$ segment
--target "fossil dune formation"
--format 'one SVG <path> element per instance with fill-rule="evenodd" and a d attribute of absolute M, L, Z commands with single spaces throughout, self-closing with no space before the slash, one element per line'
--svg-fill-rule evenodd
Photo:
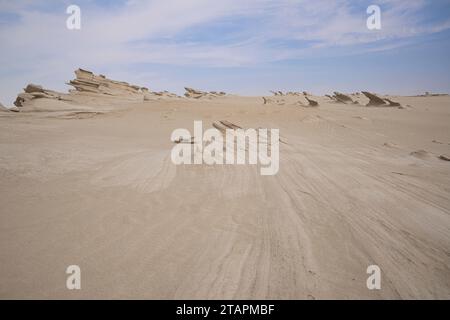
<path fill-rule="evenodd" d="M 309 105 L 310 106 L 314 107 L 319 105 L 317 101 L 311 99 L 306 96 L 305 95 L 305 99 L 308 101 Z"/>
<path fill-rule="evenodd" d="M 75 88 L 66 93 L 62 93 L 47 89 L 39 85 L 29 84 L 24 88 L 24 92 L 19 94 L 14 104 L 18 107 L 20 111 L 59 111 L 67 109 L 89 109 L 89 106 L 97 106 L 99 103 L 103 108 L 111 105 L 115 107 L 126 102 L 134 102 L 139 103 L 145 101 L 157 100 L 161 98 L 179 98 L 177 95 L 166 91 L 162 92 L 153 92 L 145 87 L 141 87 L 124 82 L 109 79 L 102 75 L 96 75 L 90 71 L 79 69 L 75 71 L 76 78 L 66 83 Z"/>
<path fill-rule="evenodd" d="M 382 106 L 399 107 L 402 105 L 401 104 L 397 102 L 392 101 L 391 99 L 385 98 L 384 99 L 379 97 L 376 95 L 375 94 L 363 91 L 362 94 L 364 94 L 369 100 L 367 106 Z"/>
<path fill-rule="evenodd" d="M 186 87 L 185 88 L 185 97 L 190 98 L 198 99 L 203 98 L 207 98 L 211 99 L 212 98 L 225 96 L 227 94 L 224 92 L 215 92 L 217 91 L 206 92 L 190 88 Z"/>
<path fill-rule="evenodd" d="M 333 97 L 334 97 L 335 100 L 342 103 L 353 103 L 353 101 L 351 97 L 347 95 L 337 92 L 335 92 Z"/>
<path fill-rule="evenodd" d="M 448 161 L 450 141 L 450 97 L 446 95 L 413 97 L 343 94 L 326 97 L 309 94 L 275 92 L 272 97 L 244 97 L 217 92 L 207 92 L 186 88 L 185 98 L 168 92 L 156 92 L 79 69 L 74 80 L 68 82 L 73 88 L 70 92 L 60 93 L 30 83 L 16 99 L 17 112 L 0 112 L 0 192 L 2 196 L 0 246 L 0 298 L 84 298 L 229 299 L 422 298 L 450 299 L 450 165 Z M 173 165 L 170 155 L 173 146 L 179 143 L 193 144 L 195 139 L 171 141 L 171 133 L 179 127 L 192 131 L 194 120 L 202 120 L 204 128 L 275 128 L 280 130 L 280 170 L 275 176 L 261 176 L 256 165 Z M 66 290 L 66 267 L 80 265 L 82 276 L 82 290 Z M 367 290 L 367 269 L 369 265 L 378 265 L 382 271 L 381 290 Z M 408 107 L 376 108 L 395 103 Z M 311 100 L 319 104 L 313 108 L 307 107 Z"/>

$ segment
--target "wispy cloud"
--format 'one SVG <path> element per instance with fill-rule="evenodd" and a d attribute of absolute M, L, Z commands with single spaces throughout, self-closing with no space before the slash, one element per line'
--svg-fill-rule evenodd
<path fill-rule="evenodd" d="M 0 57 L 0 95 L 9 98 L 28 81 L 41 81 L 53 83 L 67 77 L 75 67 L 82 66 L 99 70 L 106 70 L 123 74 L 123 69 L 136 64 L 158 64 L 211 67 L 236 67 L 261 66 L 273 62 L 311 57 L 324 53 L 329 53 L 331 48 L 339 48 L 341 54 L 368 51 L 392 50 L 404 44 L 410 44 L 413 38 L 442 31 L 450 28 L 450 20 L 440 17 L 429 11 L 430 1 L 418 0 L 384 0 L 374 1 L 382 7 L 382 30 L 373 32 L 366 28 L 366 8 L 373 1 L 361 1 L 339 0 L 335 1 L 277 0 L 235 0 L 221 1 L 199 0 L 180 0 L 148 1 L 134 0 L 111 2 L 88 0 L 80 0 L 77 4 L 82 8 L 82 29 L 78 31 L 67 30 L 65 26 L 66 15 L 65 10 L 71 1 L 20 0 L 16 1 L 0 0 L 0 40 L 2 53 Z M 142 79 L 142 75 L 130 75 L 129 80 Z M 444 5 L 449 1 L 438 1 L 434 2 Z M 143 75 L 150 70 L 142 70 Z"/>

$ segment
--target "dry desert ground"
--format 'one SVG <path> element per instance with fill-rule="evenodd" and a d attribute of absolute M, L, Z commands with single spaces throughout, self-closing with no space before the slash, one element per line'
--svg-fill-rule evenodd
<path fill-rule="evenodd" d="M 18 112 L 0 112 L 0 298 L 175 299 L 450 299 L 450 161 L 450 96 L 388 97 L 402 106 L 366 106 L 368 99 L 362 94 L 350 96 L 357 102 L 345 104 L 328 97 L 309 95 L 319 105 L 312 108 L 301 94 L 250 97 L 222 94 L 183 97 L 167 94 L 156 94 L 146 100 L 124 99 L 98 93 L 83 93 L 80 88 L 77 102 L 42 96 L 23 104 Z M 279 173 L 263 177 L 256 165 L 174 165 L 170 156 L 174 143 L 170 139 L 172 131 L 178 128 L 193 130 L 194 120 L 201 120 L 206 128 L 226 120 L 244 128 L 278 128 L 281 136 Z M 66 267 L 79 264 L 82 276 L 82 290 L 67 290 L 66 285 Z M 382 272 L 382 290 L 367 290 L 368 265 L 378 265 Z"/>

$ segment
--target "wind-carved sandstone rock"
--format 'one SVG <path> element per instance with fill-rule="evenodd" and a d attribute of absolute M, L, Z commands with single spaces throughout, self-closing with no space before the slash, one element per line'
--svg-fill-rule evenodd
<path fill-rule="evenodd" d="M 141 90 L 144 96 L 144 101 L 149 101 L 157 99 L 166 98 L 181 98 L 181 97 L 173 93 L 167 91 L 157 92 L 153 92 L 148 89 L 149 88 L 142 87 Z"/>
<path fill-rule="evenodd" d="M 299 92 L 291 91 L 284 93 L 281 91 L 269 91 L 275 96 L 300 96 L 307 95 L 309 94 L 304 91 L 303 93 Z"/>
<path fill-rule="evenodd" d="M 71 93 L 76 92 L 88 92 L 96 94 L 100 94 L 114 96 L 142 96 L 142 92 L 141 87 L 124 82 L 112 80 L 107 78 L 103 75 L 96 75 L 90 71 L 79 69 L 75 71 L 76 79 L 70 81 L 68 84 L 74 87 L 76 90 L 70 90 Z"/>
<path fill-rule="evenodd" d="M 218 92 L 214 91 L 208 92 L 202 91 L 187 87 L 185 87 L 185 97 L 190 98 L 198 99 L 203 98 L 215 98 L 224 96 L 227 94 L 224 92 Z"/>
<path fill-rule="evenodd" d="M 44 89 L 42 86 L 33 84 L 28 84 L 26 88 L 24 88 L 24 92 L 19 94 L 16 99 L 14 103 L 15 106 L 20 108 L 24 106 L 29 102 L 35 99 L 43 98 L 61 100 L 64 94 L 52 90 Z"/>
<path fill-rule="evenodd" d="M 106 78 L 104 75 L 96 75 L 89 71 L 83 69 L 79 69 L 75 71 L 76 78 L 66 83 L 74 87 L 74 89 L 69 90 L 69 93 L 62 93 L 46 89 L 39 85 L 33 84 L 28 84 L 23 93 L 20 93 L 17 97 L 14 103 L 17 107 L 21 108 L 36 99 L 44 99 L 63 100 L 75 102 L 79 101 L 78 98 L 84 95 L 94 96 L 99 98 L 106 97 L 111 97 L 128 100 L 129 99 L 141 101 L 144 101 L 145 94 L 153 94 L 145 88 L 130 84 L 126 82 L 117 81 Z M 172 94 L 161 93 L 161 95 L 168 96 L 172 96 Z"/>
<path fill-rule="evenodd" d="M 395 102 L 389 99 L 383 99 L 374 94 L 370 93 L 371 92 L 362 91 L 362 92 L 369 100 L 367 106 L 382 106 L 397 107 L 401 107 L 400 103 Z"/>
<path fill-rule="evenodd" d="M 384 100 L 374 94 L 364 91 L 361 92 L 369 99 L 367 106 L 376 106 L 385 105 L 386 103 Z"/>
<path fill-rule="evenodd" d="M 336 101 L 347 104 L 348 103 L 353 103 L 353 101 L 351 97 L 347 95 L 338 92 L 334 92 L 334 96 L 333 97 Z"/>
<path fill-rule="evenodd" d="M 305 99 L 308 101 L 309 105 L 309 106 L 314 107 L 320 106 L 318 105 L 320 104 L 316 101 L 309 98 L 305 95 Z"/>

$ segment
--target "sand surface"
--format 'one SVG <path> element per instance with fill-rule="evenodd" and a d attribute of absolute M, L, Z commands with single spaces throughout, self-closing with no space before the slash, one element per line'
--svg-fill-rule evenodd
<path fill-rule="evenodd" d="M 58 112 L 58 105 L 47 112 L 0 113 L 0 298 L 18 298 L 259 299 L 305 299 L 346 298 L 367 299 L 450 298 L 450 162 L 440 159 L 441 155 L 450 155 L 450 97 L 391 97 L 403 105 L 405 109 L 338 104 L 319 98 L 320 108 L 307 108 L 292 104 L 263 104 L 262 97 L 226 97 L 211 100 L 179 99 L 130 103 L 112 111 L 98 112 Z M 193 129 L 193 120 L 200 120 L 210 128 L 215 121 L 227 120 L 246 128 L 279 128 L 284 143 L 280 145 L 280 170 L 276 176 L 261 176 L 256 166 L 221 166 L 193 165 L 175 166 L 170 159 L 172 131 L 177 128 Z M 366 288 L 366 268 L 373 263 L 381 267 L 383 289 L 371 291 Z M 82 290 L 66 290 L 66 267 L 73 264 L 81 266 Z"/>

